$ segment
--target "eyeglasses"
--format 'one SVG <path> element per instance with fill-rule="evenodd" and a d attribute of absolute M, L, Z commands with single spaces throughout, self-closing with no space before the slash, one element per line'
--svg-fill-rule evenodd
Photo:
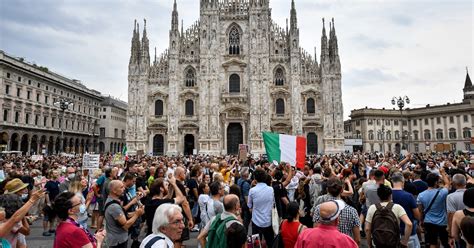
<path fill-rule="evenodd" d="M 181 220 L 177 220 L 173 222 L 170 222 L 170 224 L 177 225 L 183 224 L 184 226 L 184 221 L 182 218 Z"/>
<path fill-rule="evenodd" d="M 74 205 L 72 205 L 70 209 L 71 209 L 82 204 L 83 203 L 78 203 Z"/>

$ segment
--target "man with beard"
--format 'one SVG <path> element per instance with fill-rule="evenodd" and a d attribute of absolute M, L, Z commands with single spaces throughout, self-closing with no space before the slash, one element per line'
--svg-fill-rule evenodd
<path fill-rule="evenodd" d="M 190 207 L 188 202 L 189 201 L 185 200 L 181 203 L 181 206 L 183 211 L 182 215 L 186 217 L 185 220 L 185 228 L 184 228 L 180 239 L 175 242 L 175 246 L 179 248 L 180 247 L 181 247 L 182 242 L 189 239 L 189 229 L 193 228 L 194 226 L 193 220 Z M 187 199 L 187 196 L 184 184 L 186 177 L 185 173 L 185 169 L 181 167 L 177 167 L 174 172 L 174 174 L 176 179 L 176 183 L 178 187 L 185 199 Z M 174 193 L 173 198 L 177 197 L 176 196 L 176 193 Z"/>

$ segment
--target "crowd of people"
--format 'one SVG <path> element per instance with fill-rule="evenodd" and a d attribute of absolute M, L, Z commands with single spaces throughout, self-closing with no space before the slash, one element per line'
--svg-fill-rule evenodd
<path fill-rule="evenodd" d="M 34 160 L 29 156 L 6 155 L 0 159 L 0 247 L 35 247 L 27 241 L 32 223 L 42 221 L 43 236 L 54 238 L 54 248 L 83 247 L 139 248 L 180 247 L 185 246 L 183 242 L 190 239 L 191 232 L 196 232 L 198 247 L 357 247 L 365 244 L 369 247 L 474 247 L 474 158 L 468 154 L 436 153 L 398 155 L 389 153 L 344 154 L 307 156 L 304 168 L 296 168 L 285 162 L 268 161 L 265 156 L 250 157 L 196 155 L 186 156 L 132 156 L 124 163 L 116 163 L 112 155 L 101 155 L 99 168 L 83 170 L 81 156 L 45 156 L 40 160 Z"/>

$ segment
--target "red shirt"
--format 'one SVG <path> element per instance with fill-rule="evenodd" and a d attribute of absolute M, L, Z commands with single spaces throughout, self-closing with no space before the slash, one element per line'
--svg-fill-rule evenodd
<path fill-rule="evenodd" d="M 308 228 L 301 232 L 296 243 L 295 248 L 308 248 L 331 247 L 357 248 L 358 247 L 355 241 L 349 236 L 338 231 L 337 226 L 320 225 L 315 228 Z"/>
<path fill-rule="evenodd" d="M 74 224 L 62 221 L 57 227 L 56 232 L 53 248 L 80 248 L 87 244 L 91 243 L 86 234 L 85 231 L 75 225 Z M 96 244 L 93 244 L 93 247 L 96 248 Z"/>
<path fill-rule="evenodd" d="M 285 219 L 281 225 L 281 236 L 283 240 L 284 246 L 285 247 L 294 247 L 298 237 L 298 227 L 299 227 L 301 223 L 293 221 L 294 222 L 289 222 Z"/>

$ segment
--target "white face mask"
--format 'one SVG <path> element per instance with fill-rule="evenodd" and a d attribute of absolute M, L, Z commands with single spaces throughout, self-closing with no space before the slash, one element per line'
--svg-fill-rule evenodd
<path fill-rule="evenodd" d="M 22 200 L 26 200 L 28 198 L 28 194 L 26 193 L 24 194 L 22 194 L 21 197 Z"/>
<path fill-rule="evenodd" d="M 70 173 L 69 175 L 68 173 L 68 178 L 69 180 L 73 180 L 75 176 L 75 173 Z"/>

